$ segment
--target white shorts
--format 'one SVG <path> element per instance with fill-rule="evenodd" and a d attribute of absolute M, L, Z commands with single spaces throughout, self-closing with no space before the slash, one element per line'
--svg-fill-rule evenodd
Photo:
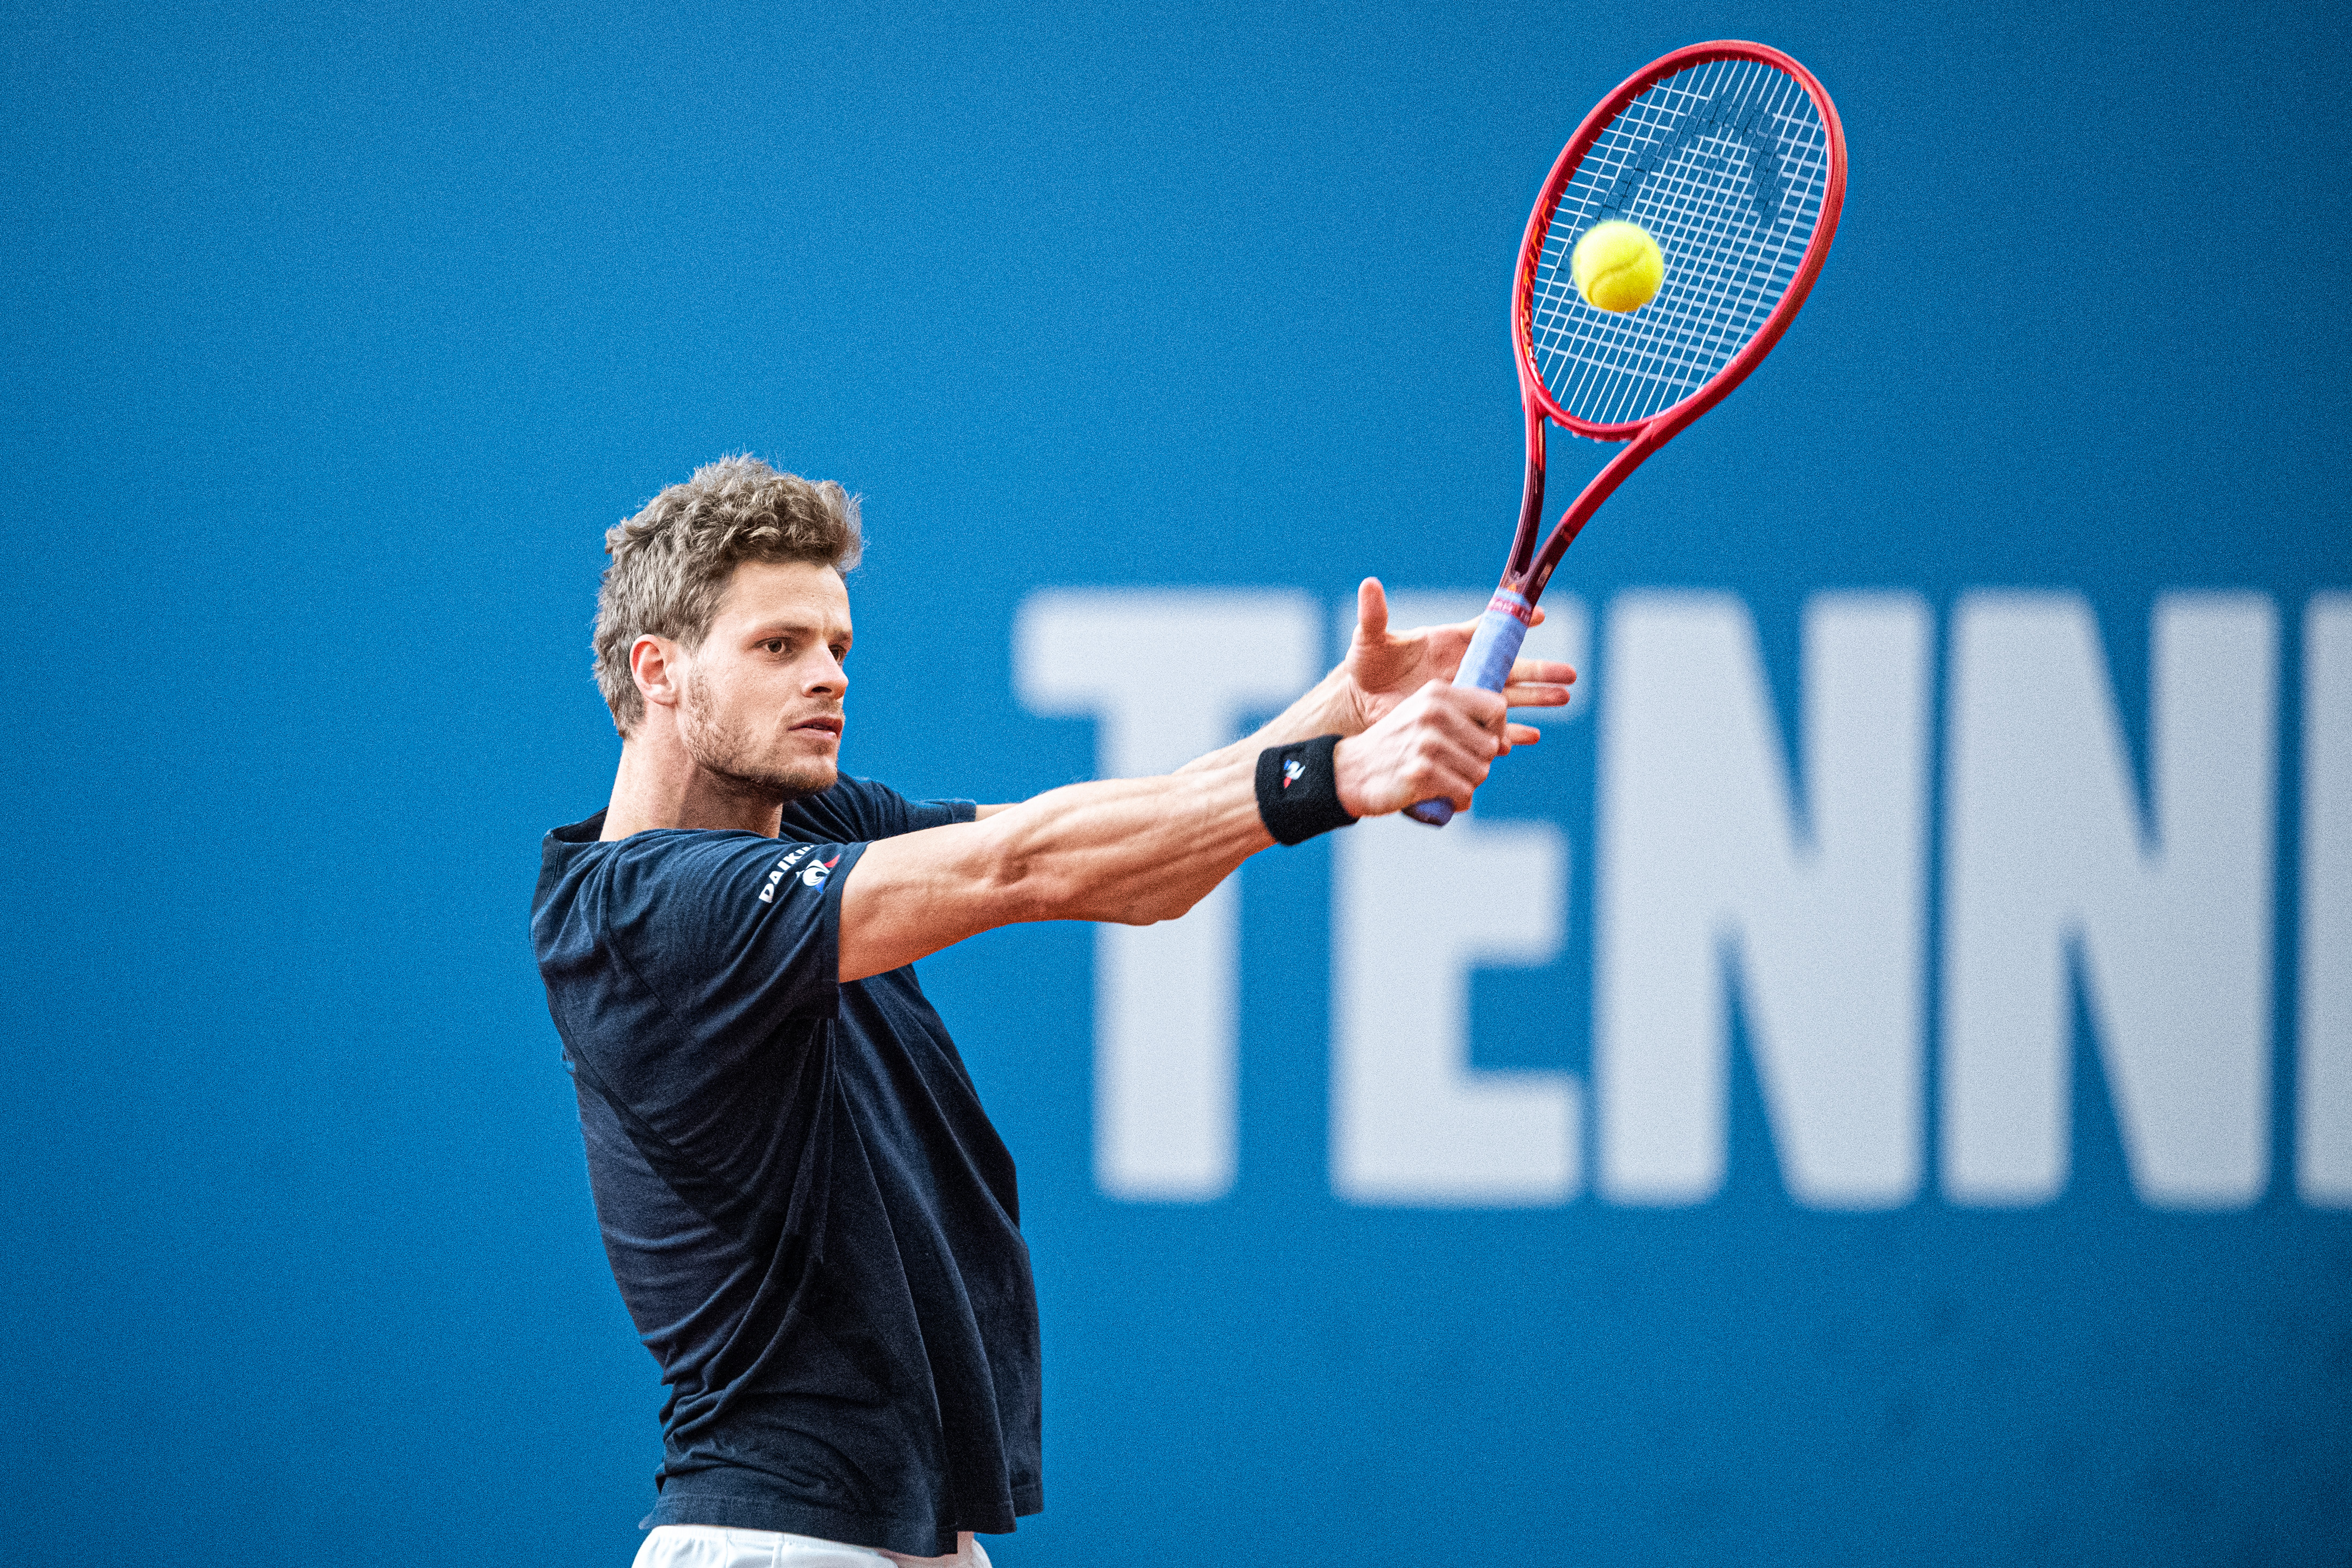
<path fill-rule="evenodd" d="M 736 1528 L 688 1525 L 665 1525 L 652 1529 L 635 1558 L 634 1568 L 992 1568 L 985 1548 L 969 1531 L 959 1533 L 957 1552 L 944 1556 L 913 1557 L 856 1545 L 792 1534 Z"/>

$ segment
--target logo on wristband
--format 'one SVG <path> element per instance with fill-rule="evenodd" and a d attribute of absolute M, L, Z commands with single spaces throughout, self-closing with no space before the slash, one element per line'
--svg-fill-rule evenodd
<path fill-rule="evenodd" d="M 1254 784 L 1260 816 L 1270 835 L 1280 844 L 1293 845 L 1355 820 L 1339 804 L 1333 760 L 1340 737 L 1333 734 L 1265 750 L 1258 754 Z"/>

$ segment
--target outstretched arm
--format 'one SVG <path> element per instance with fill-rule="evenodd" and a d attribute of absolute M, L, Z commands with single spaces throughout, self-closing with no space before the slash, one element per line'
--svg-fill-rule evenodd
<path fill-rule="evenodd" d="M 1328 727 L 1226 749 L 1166 777 L 1095 782 L 1056 789 L 974 821 L 877 840 L 856 861 L 842 889 L 839 976 L 845 983 L 898 967 L 982 931 L 1024 921 L 1073 919 L 1145 924 L 1181 916 L 1249 856 L 1273 843 L 1258 813 L 1255 783 L 1257 752 L 1266 745 L 1332 732 Z M 1332 758 L 1339 804 L 1352 816 L 1384 815 L 1439 796 L 1463 810 L 1506 744 L 1504 698 L 1433 680 L 1339 743 Z"/>
<path fill-rule="evenodd" d="M 1328 734 L 1358 735 L 1431 681 L 1453 679 L 1477 625 L 1476 620 L 1400 632 L 1391 630 L 1385 591 L 1377 578 L 1367 578 L 1360 585 L 1357 622 L 1346 659 L 1279 716 L 1245 739 L 1197 758 L 1180 772 L 1210 771 L 1255 755 L 1265 748 Z M 1508 708 L 1566 706 L 1578 674 L 1571 666 L 1556 661 L 1519 659 L 1503 695 Z M 1540 740 L 1540 732 L 1529 725 L 1512 723 L 1505 729 L 1503 751 Z M 984 820 L 1013 808 L 1010 805 L 984 805 L 976 808 L 976 819 Z"/>

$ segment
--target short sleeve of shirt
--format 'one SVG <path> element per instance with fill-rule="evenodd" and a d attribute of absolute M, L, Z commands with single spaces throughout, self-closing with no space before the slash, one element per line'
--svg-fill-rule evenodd
<path fill-rule="evenodd" d="M 625 844 L 615 858 L 605 891 L 604 931 L 614 952 L 674 1016 L 694 1020 L 693 1033 L 703 1039 L 757 1037 L 790 1019 L 832 1017 L 838 1007 L 839 888 L 864 844 L 778 840 L 748 834 L 657 833 Z"/>
<path fill-rule="evenodd" d="M 914 801 L 877 782 L 845 774 L 828 790 L 784 806 L 781 828 L 785 837 L 868 841 L 974 819 L 976 807 L 971 801 L 958 799 Z"/>

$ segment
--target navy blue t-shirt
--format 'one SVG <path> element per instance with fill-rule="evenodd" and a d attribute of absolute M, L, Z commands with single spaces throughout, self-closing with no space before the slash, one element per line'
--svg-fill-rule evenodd
<path fill-rule="evenodd" d="M 868 841 L 971 818 L 970 802 L 912 803 L 880 784 L 845 776 L 829 791 L 786 807 L 779 839 L 734 831 L 657 830 L 600 843 L 603 815 L 547 835 L 533 910 L 532 940 L 576 1090 L 597 1216 L 623 1298 L 668 1388 L 656 1507 L 646 1521 L 779 1530 L 924 1556 L 953 1552 L 958 1530 L 1002 1533 L 1041 1507 L 1038 1321 L 1011 1157 L 988 1121 L 955 1047 L 908 966 L 846 984 L 838 983 L 839 891 Z"/>

